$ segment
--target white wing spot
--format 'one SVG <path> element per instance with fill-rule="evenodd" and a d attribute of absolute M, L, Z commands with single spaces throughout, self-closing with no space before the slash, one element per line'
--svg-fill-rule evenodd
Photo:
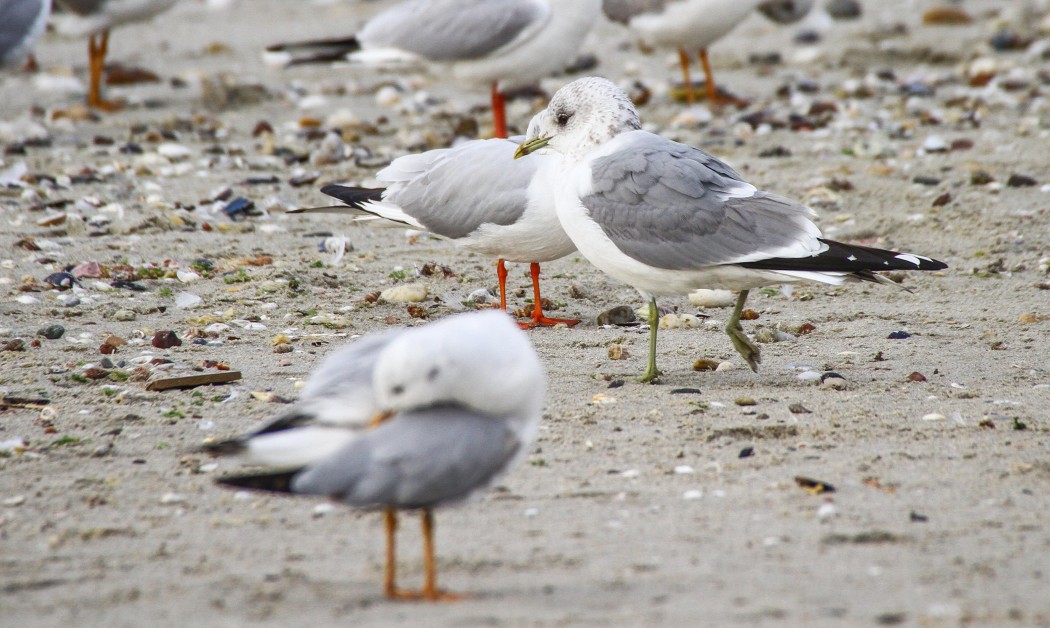
<path fill-rule="evenodd" d="M 933 261 L 929 258 L 912 254 L 899 254 L 895 256 L 896 258 L 913 264 L 917 267 L 920 267 L 923 263 L 919 260 Z"/>
<path fill-rule="evenodd" d="M 846 258 L 849 261 L 853 262 L 857 261 L 858 258 L 854 255 L 851 254 L 851 255 Z"/>

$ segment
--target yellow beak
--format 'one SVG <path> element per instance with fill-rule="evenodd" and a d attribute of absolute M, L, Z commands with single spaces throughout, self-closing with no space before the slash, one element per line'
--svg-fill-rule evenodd
<path fill-rule="evenodd" d="M 516 149 L 514 156 L 514 160 L 528 155 L 535 151 L 548 145 L 551 138 L 549 137 L 539 137 L 523 143 Z"/>

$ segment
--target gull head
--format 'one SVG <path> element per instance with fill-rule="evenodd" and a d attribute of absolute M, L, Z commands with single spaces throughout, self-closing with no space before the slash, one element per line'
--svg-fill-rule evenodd
<path fill-rule="evenodd" d="M 761 12 L 769 19 L 780 24 L 787 24 L 796 22 L 807 16 L 813 5 L 813 0 L 768 0 L 758 6 L 758 10 Z"/>
<path fill-rule="evenodd" d="M 622 133 L 640 128 L 640 122 L 636 109 L 627 94 L 607 79 L 596 77 L 586 77 L 569 83 L 554 94 L 547 108 L 535 116 L 530 122 L 524 143 L 520 145 L 515 154 L 516 159 L 545 147 L 560 153 L 572 160 L 579 159 L 594 149 Z"/>
<path fill-rule="evenodd" d="M 544 400 L 545 380 L 541 363 L 525 334 L 501 311 L 487 311 L 456 315 L 421 327 L 408 330 L 392 340 L 377 359 L 373 377 L 373 392 L 379 409 L 392 412 L 417 410 L 438 406 L 464 406 L 486 416 L 505 418 L 538 416 Z"/>

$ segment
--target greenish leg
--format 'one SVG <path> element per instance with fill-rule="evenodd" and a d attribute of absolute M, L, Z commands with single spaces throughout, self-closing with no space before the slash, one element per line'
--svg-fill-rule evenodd
<path fill-rule="evenodd" d="M 660 373 L 656 366 L 656 355 L 657 335 L 659 324 L 659 316 L 657 304 L 655 298 L 651 298 L 649 304 L 649 316 L 648 321 L 650 326 L 649 347 L 648 367 L 640 381 L 644 383 L 659 383 L 659 379 Z"/>
<path fill-rule="evenodd" d="M 758 365 L 761 361 L 760 349 L 751 342 L 743 331 L 740 323 L 740 319 L 749 291 L 744 290 L 739 293 L 735 307 L 725 329 L 738 353 L 743 357 L 753 371 L 757 372 Z"/>

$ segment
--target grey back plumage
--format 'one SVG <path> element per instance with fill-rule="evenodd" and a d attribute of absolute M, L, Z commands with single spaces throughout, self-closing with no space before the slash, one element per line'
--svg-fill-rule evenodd
<path fill-rule="evenodd" d="M 57 0 L 58 4 L 73 13 L 80 15 L 91 15 L 99 12 L 109 0 Z"/>
<path fill-rule="evenodd" d="M 329 495 L 351 505 L 362 507 L 395 506 L 402 508 L 424 508 L 464 499 L 477 490 L 487 487 L 515 457 L 522 445 L 505 422 L 458 407 L 451 406 L 401 413 L 323 461 L 308 468 L 294 478 L 291 489 L 298 493 Z"/>
<path fill-rule="evenodd" d="M 406 213 L 415 218 L 431 232 L 449 238 L 463 238 L 487 223 L 504 226 L 516 223 L 527 207 L 529 185 L 538 167 L 537 160 L 515 160 L 513 156 L 519 142 L 503 139 L 471 141 L 449 149 L 428 151 L 420 154 L 401 157 L 389 168 L 379 173 L 378 179 L 389 185 L 383 199 L 397 204 Z"/>
<path fill-rule="evenodd" d="M 817 233 L 808 220 L 811 210 L 793 201 L 755 190 L 727 165 L 703 151 L 641 131 L 635 131 L 617 138 L 622 143 L 614 154 L 595 159 L 592 164 L 592 193 L 580 199 L 593 219 L 623 253 L 650 266 L 672 270 L 698 269 L 706 266 L 750 261 L 756 252 L 790 248 L 815 238 Z"/>
<path fill-rule="evenodd" d="M 546 15 L 541 4 L 530 0 L 410 0 L 397 5 L 373 18 L 357 36 L 365 48 L 396 48 L 416 54 L 433 61 L 456 61 L 483 57 L 507 45 L 528 28 L 536 26 Z"/>

